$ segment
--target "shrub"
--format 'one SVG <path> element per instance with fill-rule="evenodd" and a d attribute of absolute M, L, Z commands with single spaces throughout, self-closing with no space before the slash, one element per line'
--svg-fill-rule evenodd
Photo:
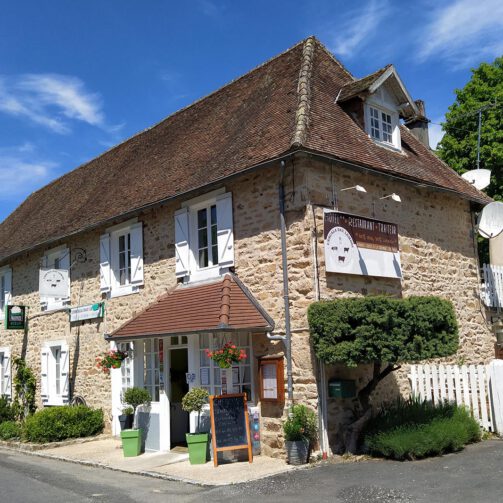
<path fill-rule="evenodd" d="M 312 444 L 317 438 L 317 417 L 315 412 L 303 405 L 293 405 L 290 415 L 283 426 L 286 441 L 297 441 L 307 439 Z"/>
<path fill-rule="evenodd" d="M 11 421 L 15 419 L 15 414 L 7 396 L 0 396 L 0 424 L 6 421 Z"/>
<path fill-rule="evenodd" d="M 182 399 L 182 409 L 189 413 L 194 412 L 198 412 L 197 432 L 199 432 L 200 426 L 200 414 L 204 406 L 208 400 L 208 392 L 205 388 L 193 387 Z"/>
<path fill-rule="evenodd" d="M 70 406 L 59 406 L 42 409 L 26 419 L 24 435 L 28 441 L 40 443 L 45 442 L 60 441 L 69 438 L 76 438 L 96 435 L 102 431 L 104 426 L 103 421 L 103 411 L 100 409 L 94 409 L 84 406 L 68 407 Z"/>
<path fill-rule="evenodd" d="M 398 401 L 386 410 L 382 409 L 369 424 L 367 430 L 365 438 L 365 445 L 371 454 L 399 460 L 410 459 L 418 459 L 461 450 L 466 444 L 480 440 L 481 433 L 479 425 L 465 408 L 446 403 L 436 406 L 428 402 L 422 402 L 418 400 Z"/>
<path fill-rule="evenodd" d="M 138 387 L 133 387 L 127 389 L 124 393 L 123 398 L 123 402 L 133 408 L 135 413 L 138 407 L 142 405 L 149 406 L 151 402 L 151 398 L 150 394 L 146 389 Z"/>
<path fill-rule="evenodd" d="M 15 438 L 19 438 L 21 435 L 21 425 L 13 421 L 5 421 L 0 424 L 0 439 L 7 440 Z"/>

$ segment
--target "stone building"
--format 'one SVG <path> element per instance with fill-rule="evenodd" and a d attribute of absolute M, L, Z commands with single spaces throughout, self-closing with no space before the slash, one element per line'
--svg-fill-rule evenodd
<path fill-rule="evenodd" d="M 352 376 L 360 387 L 367 381 L 366 369 L 325 368 L 317 363 L 311 350 L 306 310 L 315 300 L 382 293 L 400 296 L 435 294 L 453 301 L 459 319 L 461 342 L 456 358 L 474 364 L 488 361 L 494 354 L 494 342 L 482 314 L 472 213 L 490 200 L 440 161 L 429 149 L 424 103 L 412 99 L 392 65 L 362 79 L 356 79 L 312 36 L 220 89 L 36 191 L 0 225 L 1 304 L 27 307 L 26 331 L 0 329 L 1 392 L 11 394 L 10 358 L 21 354 L 38 375 L 39 407 L 68 403 L 73 395 L 82 395 L 90 406 L 104 408 L 115 432 L 124 388 L 134 385 L 147 387 L 153 399 L 150 411 L 142 412 L 150 450 L 169 449 L 194 425 L 180 408 L 181 395 L 191 386 L 205 386 L 211 393 L 244 392 L 260 417 L 262 453 L 282 456 L 282 422 L 289 399 L 311 405 L 320 412 L 323 450 L 328 450 L 344 423 L 344 401 L 326 397 L 326 381 L 331 378 Z M 398 230 L 398 249 L 394 251 L 395 274 L 327 272 L 324 242 L 324 213 L 335 210 L 374 222 L 392 222 Z M 248 358 L 227 372 L 220 371 L 204 352 L 230 341 L 247 351 Z M 107 376 L 97 368 L 95 359 L 112 346 L 129 351 L 131 356 Z M 376 401 L 408 388 L 405 368 L 401 374 L 386 379 L 377 390 Z M 65 287 L 55 296 L 46 289 Z"/>

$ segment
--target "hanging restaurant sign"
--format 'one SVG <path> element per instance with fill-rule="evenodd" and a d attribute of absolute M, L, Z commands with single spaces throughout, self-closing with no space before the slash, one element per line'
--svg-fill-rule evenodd
<path fill-rule="evenodd" d="M 104 302 L 96 303 L 95 304 L 82 306 L 70 309 L 70 322 L 74 322 L 81 321 L 98 318 L 102 318 L 104 315 Z"/>
<path fill-rule="evenodd" d="M 39 289 L 41 297 L 62 298 L 67 298 L 69 294 L 69 271 L 64 269 L 53 269 L 41 268 L 39 272 Z"/>
<path fill-rule="evenodd" d="M 326 267 L 326 272 L 395 278 L 401 278 L 401 269 L 398 236 L 398 228 L 396 224 L 334 211 L 324 210 L 324 243 Z"/>
<path fill-rule="evenodd" d="M 22 330 L 25 328 L 26 320 L 26 306 L 11 305 L 7 305 L 5 308 L 5 328 L 9 330 Z"/>

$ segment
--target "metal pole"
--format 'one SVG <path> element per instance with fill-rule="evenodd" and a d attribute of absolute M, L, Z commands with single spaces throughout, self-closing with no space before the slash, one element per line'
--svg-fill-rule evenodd
<path fill-rule="evenodd" d="M 480 152 L 481 132 L 481 123 L 482 107 L 478 112 L 478 130 L 477 149 L 477 169 L 480 169 Z"/>

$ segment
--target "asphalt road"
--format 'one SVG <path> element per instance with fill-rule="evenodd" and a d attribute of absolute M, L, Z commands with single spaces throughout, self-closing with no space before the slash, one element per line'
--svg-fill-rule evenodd
<path fill-rule="evenodd" d="M 0 452 L 0 503 L 119 502 L 161 502 L 224 501 L 261 503 L 271 501 L 276 503 L 298 501 L 329 501 L 339 503 L 499 503 L 503 501 L 503 441 L 493 440 L 470 446 L 461 453 L 415 462 L 372 461 L 356 463 L 319 465 L 309 469 L 281 475 L 246 484 L 216 488 L 201 488 L 196 486 L 111 471 L 4 451 Z"/>

